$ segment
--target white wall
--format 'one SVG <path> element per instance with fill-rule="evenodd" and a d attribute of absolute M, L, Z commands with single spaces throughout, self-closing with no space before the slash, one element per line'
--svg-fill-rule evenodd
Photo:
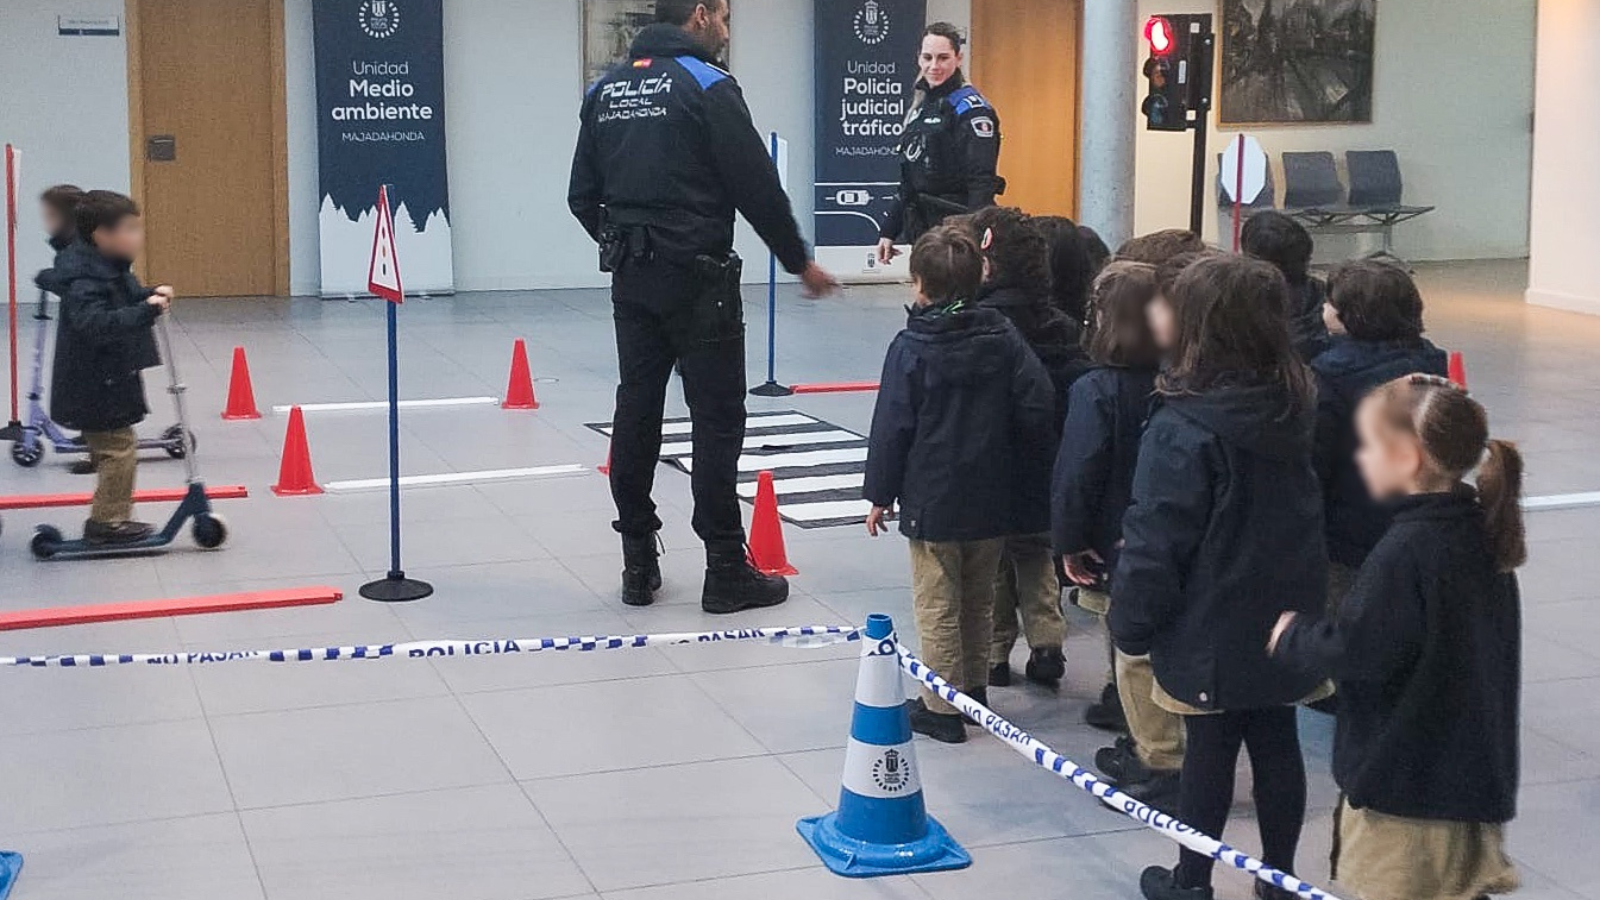
<path fill-rule="evenodd" d="M 36 195 L 52 184 L 70 182 L 89 188 L 103 188 L 127 192 L 130 184 L 126 51 L 123 37 L 62 37 L 57 35 L 57 14 L 81 16 L 122 15 L 123 0 L 74 0 L 67 6 L 38 0 L 3 0 L 0 4 L 0 143 L 11 142 L 23 151 L 17 265 L 21 297 L 30 299 L 32 275 L 52 261 L 37 214 Z M 0 260 L 5 254 L 0 240 Z"/>
<path fill-rule="evenodd" d="M 1395 0 L 1377 3 L 1374 121 L 1369 125 L 1263 126 L 1251 128 L 1273 160 L 1280 199 L 1283 185 L 1278 157 L 1285 150 L 1330 150 L 1342 164 L 1347 149 L 1394 149 L 1399 154 L 1407 202 L 1439 206 L 1436 212 L 1396 229 L 1396 252 L 1409 259 L 1442 259 L 1519 257 L 1527 254 L 1535 0 Z M 1146 131 L 1141 127 L 1138 143 L 1137 232 L 1186 226 L 1188 220 L 1191 136 Z M 1205 0 L 1140 0 L 1141 14 L 1220 11 Z M 1214 206 L 1215 153 L 1233 133 L 1214 131 L 1208 186 L 1207 234 L 1213 238 L 1218 224 Z M 1356 249 L 1349 236 L 1318 236 L 1319 245 L 1337 253 Z M 1592 0 L 1572 0 L 1564 6 L 1593 6 Z"/>
<path fill-rule="evenodd" d="M 1596 35 L 1600 35 L 1600 4 L 1590 0 L 1542 0 L 1539 4 L 1537 95 L 1529 288 L 1527 302 L 1600 315 L 1600 283 L 1595 276 L 1595 257 L 1600 248 L 1600 220 L 1593 212 L 1600 207 L 1600 157 L 1596 151 L 1596 122 L 1600 120 L 1600 95 L 1593 90 L 1593 48 Z"/>

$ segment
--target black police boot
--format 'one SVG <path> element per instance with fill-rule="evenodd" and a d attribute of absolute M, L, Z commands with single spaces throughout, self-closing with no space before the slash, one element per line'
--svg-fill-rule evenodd
<path fill-rule="evenodd" d="M 914 733 L 922 734 L 942 743 L 959 744 L 968 741 L 964 723 L 964 718 L 960 713 L 948 714 L 933 713 L 921 698 L 911 702 L 909 714 L 911 729 Z"/>
<path fill-rule="evenodd" d="M 1047 647 L 1032 650 L 1025 668 L 1025 677 L 1031 682 L 1054 689 L 1058 688 L 1066 670 L 1065 658 L 1062 649 L 1058 647 Z"/>
<path fill-rule="evenodd" d="M 702 597 L 702 609 L 709 614 L 730 614 L 746 610 L 772 607 L 782 604 L 788 599 L 789 585 L 785 578 L 765 575 L 753 567 L 743 544 L 707 544 L 707 567 Z"/>
<path fill-rule="evenodd" d="M 1125 714 L 1116 684 L 1110 683 L 1103 688 L 1099 701 L 1086 708 L 1084 715 L 1085 722 L 1092 727 L 1107 731 L 1126 733 L 1128 728 Z"/>
<path fill-rule="evenodd" d="M 658 538 L 655 533 L 637 536 L 622 535 L 624 564 L 621 595 L 623 603 L 630 606 L 648 606 L 654 602 L 654 593 L 663 586 L 659 562 Z"/>
<path fill-rule="evenodd" d="M 1151 867 L 1144 870 L 1140 880 L 1141 891 L 1146 900 L 1212 900 L 1214 894 L 1212 887 L 1189 888 L 1179 885 L 1176 870 L 1159 867 Z"/>
<path fill-rule="evenodd" d="M 1003 661 L 994 665 L 989 672 L 988 685 L 998 687 L 1008 687 L 1012 685 L 1013 677 L 1013 672 L 1008 662 Z"/>

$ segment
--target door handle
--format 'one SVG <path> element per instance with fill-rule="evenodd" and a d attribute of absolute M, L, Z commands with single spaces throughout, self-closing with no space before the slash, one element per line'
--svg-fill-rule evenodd
<path fill-rule="evenodd" d="M 156 162 L 169 162 L 176 161 L 177 156 L 175 135 L 155 135 L 147 138 L 146 149 L 146 155 L 147 161 Z"/>

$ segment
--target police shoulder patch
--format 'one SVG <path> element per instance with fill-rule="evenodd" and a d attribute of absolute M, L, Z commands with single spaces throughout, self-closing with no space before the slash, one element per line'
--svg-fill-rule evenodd
<path fill-rule="evenodd" d="M 981 138 L 994 138 L 996 134 L 996 129 L 995 122 L 992 118 L 985 116 L 973 118 L 970 123 L 973 130 L 976 135 Z"/>

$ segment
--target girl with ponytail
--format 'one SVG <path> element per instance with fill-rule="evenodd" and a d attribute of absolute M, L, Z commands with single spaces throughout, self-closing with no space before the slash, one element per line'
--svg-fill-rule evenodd
<path fill-rule="evenodd" d="M 1334 677 L 1340 694 L 1333 771 L 1342 792 L 1334 839 L 1335 876 L 1365 900 L 1465 900 L 1515 889 L 1518 877 L 1504 850 L 1504 827 L 1517 811 L 1521 601 L 1514 571 L 1527 561 L 1521 506 L 1523 462 L 1514 444 L 1490 438 L 1486 413 L 1464 390 L 1436 376 L 1412 375 L 1379 387 L 1358 408 L 1359 467 L 1372 497 L 1393 507 L 1393 524 L 1362 566 L 1351 592 L 1332 619 L 1285 613 L 1272 633 L 1268 647 L 1276 657 L 1303 671 Z"/>

